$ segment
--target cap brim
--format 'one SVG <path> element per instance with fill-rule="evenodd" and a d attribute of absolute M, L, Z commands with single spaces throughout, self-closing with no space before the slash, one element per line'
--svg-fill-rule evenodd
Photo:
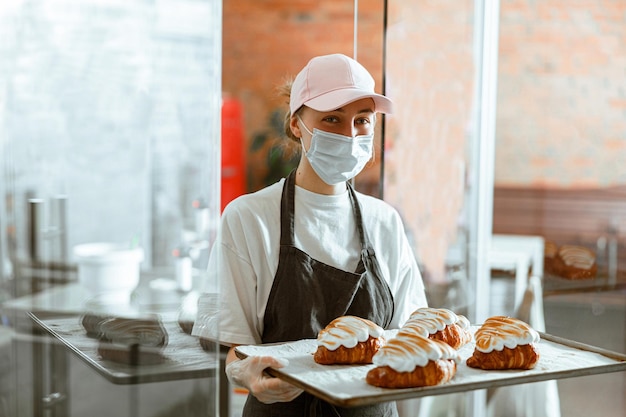
<path fill-rule="evenodd" d="M 332 91 L 311 99 L 303 103 L 305 105 L 315 110 L 323 112 L 335 110 L 355 101 L 365 98 L 372 98 L 375 103 L 375 111 L 382 113 L 391 114 L 393 109 L 393 104 L 390 99 L 382 95 L 361 90 L 355 89 L 342 89 Z"/>

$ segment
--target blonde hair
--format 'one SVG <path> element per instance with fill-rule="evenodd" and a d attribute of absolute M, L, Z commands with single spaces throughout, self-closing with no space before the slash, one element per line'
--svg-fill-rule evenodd
<path fill-rule="evenodd" d="M 291 118 L 292 116 L 290 110 L 287 110 L 284 117 L 283 124 L 283 132 L 287 138 L 296 143 L 300 145 L 300 138 L 296 137 L 293 133 L 290 126 Z M 289 108 L 290 97 L 293 79 L 289 79 L 282 85 L 278 89 L 279 95 L 285 98 L 286 103 L 288 108 Z M 300 108 L 296 112 L 296 114 L 300 112 Z"/>

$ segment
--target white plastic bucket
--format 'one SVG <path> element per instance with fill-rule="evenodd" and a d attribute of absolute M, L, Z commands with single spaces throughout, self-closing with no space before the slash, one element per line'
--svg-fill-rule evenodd
<path fill-rule="evenodd" d="M 140 277 L 140 264 L 143 260 L 144 253 L 140 247 L 131 248 L 127 245 L 112 243 L 89 243 L 75 246 L 73 251 L 78 265 L 78 280 L 81 285 L 93 294 L 120 292 L 130 292 L 138 285 Z"/>

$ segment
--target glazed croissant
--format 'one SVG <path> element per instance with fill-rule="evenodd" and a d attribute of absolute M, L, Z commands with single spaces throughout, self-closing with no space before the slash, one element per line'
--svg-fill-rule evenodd
<path fill-rule="evenodd" d="M 343 316 L 334 320 L 319 332 L 317 340 L 318 346 L 314 356 L 314 362 L 325 365 L 342 364 L 372 364 L 372 358 L 385 343 L 384 330 L 372 321 L 353 316 Z"/>
<path fill-rule="evenodd" d="M 573 280 L 584 279 L 592 279 L 596 277 L 597 271 L 596 255 L 593 251 L 583 246 L 571 245 L 565 245 L 558 247 L 555 242 L 546 241 L 544 248 L 544 267 L 547 272 L 564 278 Z"/>
<path fill-rule="evenodd" d="M 466 364 L 471 367 L 489 370 L 520 369 L 532 369 L 539 360 L 540 355 L 536 345 L 540 338 L 538 333 L 523 321 L 514 318 L 502 316 L 490 317 L 475 333 L 476 346 L 472 356 L 467 359 Z"/>
<path fill-rule="evenodd" d="M 385 340 L 382 338 L 369 337 L 365 342 L 358 342 L 354 347 L 350 348 L 344 346 L 340 346 L 334 350 L 330 350 L 324 346 L 319 345 L 314 355 L 314 361 L 322 365 L 343 364 L 371 364 L 373 357 L 383 344 Z"/>
<path fill-rule="evenodd" d="M 419 333 L 418 329 L 420 328 L 426 331 L 426 333 L 420 333 L 431 339 L 439 340 L 457 349 L 471 341 L 470 324 L 468 320 L 464 316 L 456 314 L 450 310 L 443 308 L 420 308 L 412 313 L 408 321 L 404 324 L 403 329 L 409 330 L 413 330 Z"/>
<path fill-rule="evenodd" d="M 411 372 L 398 372 L 387 366 L 374 368 L 367 373 L 366 378 L 366 382 L 370 385 L 387 388 L 405 388 L 437 385 L 449 381 L 456 373 L 456 363 L 451 360 L 438 360 L 436 361 L 431 361 L 424 367 L 417 367 Z"/>
<path fill-rule="evenodd" d="M 395 338 L 388 341 L 373 358 L 373 363 L 378 366 L 367 372 L 366 382 L 371 385 L 387 388 L 405 388 L 437 385 L 451 380 L 456 373 L 459 357 L 457 352 L 444 342 L 427 338 L 414 333 L 401 331 Z"/>
<path fill-rule="evenodd" d="M 474 368 L 489 370 L 520 369 L 533 369 L 539 358 L 539 354 L 535 346 L 531 344 L 527 344 L 518 346 L 512 349 L 506 347 L 500 351 L 495 350 L 488 353 L 484 353 L 479 351 L 474 351 L 473 355 L 467 359 L 467 365 Z"/>

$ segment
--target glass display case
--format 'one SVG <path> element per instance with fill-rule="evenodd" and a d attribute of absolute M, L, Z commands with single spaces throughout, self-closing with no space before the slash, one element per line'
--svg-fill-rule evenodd
<path fill-rule="evenodd" d="M 189 334 L 199 287 L 207 284 L 206 266 L 220 214 L 221 134 L 221 0 L 102 1 L 46 0 L 8 3 L 0 9 L 2 39 L 0 73 L 0 193 L 0 254 L 3 328 L 10 336 L 1 346 L 10 362 L 3 363 L 0 415 L 181 415 L 212 415 L 217 411 L 219 346 L 205 341 L 203 347 Z M 99 343 L 84 337 L 80 319 L 90 314 L 138 321 L 149 318 L 162 322 L 167 335 L 159 370 L 102 360 Z"/>

